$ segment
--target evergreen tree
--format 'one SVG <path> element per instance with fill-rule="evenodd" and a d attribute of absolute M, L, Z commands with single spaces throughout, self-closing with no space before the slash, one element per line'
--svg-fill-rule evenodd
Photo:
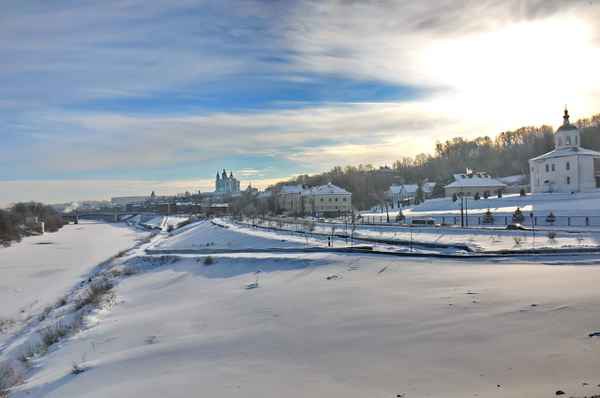
<path fill-rule="evenodd" d="M 513 223 L 522 223 L 524 220 L 524 216 L 521 211 L 520 208 L 517 208 L 513 214 L 512 219 Z"/>
<path fill-rule="evenodd" d="M 398 214 L 396 216 L 396 222 L 400 222 L 404 221 L 405 218 L 403 214 L 401 208 L 398 212 Z"/>
<path fill-rule="evenodd" d="M 546 222 L 551 225 L 553 225 L 556 220 L 556 216 L 552 213 L 554 212 L 550 212 L 546 218 Z"/>
<path fill-rule="evenodd" d="M 415 204 L 418 204 L 424 202 L 424 194 L 422 186 L 422 184 L 420 183 L 417 188 L 417 190 L 415 196 Z"/>
<path fill-rule="evenodd" d="M 484 214 L 482 221 L 485 224 L 493 224 L 494 220 L 494 218 L 493 214 L 490 210 L 489 207 L 486 212 Z"/>

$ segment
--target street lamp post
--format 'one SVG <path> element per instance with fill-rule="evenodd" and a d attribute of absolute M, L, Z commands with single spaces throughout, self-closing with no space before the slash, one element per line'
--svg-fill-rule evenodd
<path fill-rule="evenodd" d="M 534 214 L 535 213 L 531 212 L 530 215 L 532 229 L 533 241 L 533 248 L 535 251 L 535 225 Z"/>

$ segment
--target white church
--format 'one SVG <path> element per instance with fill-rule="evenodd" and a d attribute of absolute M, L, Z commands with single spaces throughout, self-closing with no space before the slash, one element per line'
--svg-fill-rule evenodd
<path fill-rule="evenodd" d="M 580 130 L 574 125 L 570 123 L 568 110 L 564 109 L 563 124 L 555 133 L 555 149 L 538 157 L 529 160 L 531 179 L 531 193 L 552 192 L 570 193 L 577 192 L 588 192 L 600 188 L 600 152 L 587 149 L 581 147 Z"/>

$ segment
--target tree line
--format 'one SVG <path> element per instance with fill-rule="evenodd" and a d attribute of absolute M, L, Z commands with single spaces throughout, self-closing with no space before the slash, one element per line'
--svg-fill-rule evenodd
<path fill-rule="evenodd" d="M 352 201 L 355 208 L 366 209 L 383 202 L 386 192 L 392 184 L 422 184 L 427 181 L 438 183 L 434 195 L 443 197 L 443 186 L 451 182 L 453 174 L 464 172 L 466 168 L 487 172 L 496 177 L 515 175 L 529 175 L 528 160 L 554 149 L 554 132 L 551 126 L 544 125 L 537 127 L 523 127 L 513 131 L 500 132 L 494 139 L 486 136 L 469 139 L 457 137 L 441 142 L 436 142 L 434 154 L 420 154 L 414 157 L 403 157 L 395 161 L 391 167 L 375 167 L 371 164 L 354 166 L 336 167 L 326 172 L 313 175 L 301 175 L 290 180 L 279 183 L 270 188 L 277 190 L 283 184 L 301 184 L 309 186 L 321 185 L 330 182 L 347 190 L 353 194 Z M 581 145 L 586 148 L 600 151 L 600 113 L 590 118 L 577 120 L 576 125 L 582 129 Z"/>
<path fill-rule="evenodd" d="M 0 209 L 0 244 L 5 246 L 9 245 L 11 241 L 19 241 L 22 237 L 30 235 L 38 231 L 40 222 L 44 222 L 45 232 L 54 232 L 58 230 L 65 224 L 64 221 L 58 212 L 50 206 L 45 205 L 41 203 L 30 202 L 28 203 L 18 203 L 5 210 Z"/>

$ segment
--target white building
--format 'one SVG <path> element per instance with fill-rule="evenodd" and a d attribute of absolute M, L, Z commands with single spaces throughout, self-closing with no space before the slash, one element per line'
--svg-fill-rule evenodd
<path fill-rule="evenodd" d="M 531 178 L 530 182 L 532 193 L 547 192 L 561 192 L 565 193 L 578 192 L 587 192 L 600 188 L 600 153 L 581 147 L 580 130 L 569 122 L 568 110 L 564 109 L 563 124 L 555 133 L 555 150 L 529 160 Z"/>
<path fill-rule="evenodd" d="M 496 195 L 499 191 L 503 192 L 507 185 L 491 177 L 488 173 L 482 172 L 474 172 L 468 169 L 467 172 L 462 174 L 454 174 L 454 181 L 444 187 L 446 197 L 451 197 L 455 194 L 457 195 L 462 194 L 466 196 L 476 196 L 477 193 L 481 197 Z"/>

